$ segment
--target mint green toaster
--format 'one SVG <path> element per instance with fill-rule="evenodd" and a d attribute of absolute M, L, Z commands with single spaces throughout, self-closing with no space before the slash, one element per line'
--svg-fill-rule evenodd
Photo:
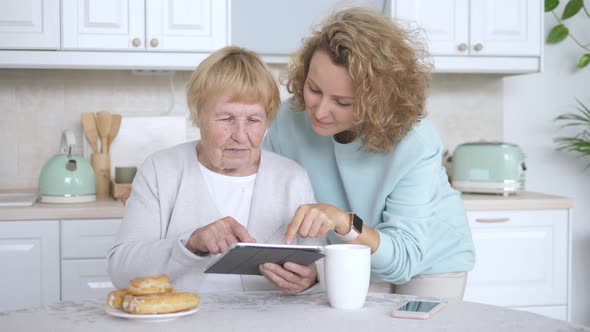
<path fill-rule="evenodd" d="M 525 155 L 521 148 L 515 144 L 499 142 L 476 142 L 474 143 L 465 143 L 458 146 L 455 150 L 452 157 L 452 173 L 451 177 L 453 187 L 462 192 L 471 193 L 483 193 L 510 194 L 524 189 L 526 168 L 525 163 Z"/>

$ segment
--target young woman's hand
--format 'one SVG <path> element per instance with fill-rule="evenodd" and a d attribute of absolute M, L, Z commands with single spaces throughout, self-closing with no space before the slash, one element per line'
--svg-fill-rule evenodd
<path fill-rule="evenodd" d="M 331 204 L 311 204 L 301 205 L 296 211 L 287 229 L 285 236 L 285 243 L 290 244 L 298 233 L 301 237 L 318 238 L 324 237 L 329 231 L 334 230 L 340 234 L 345 234 L 349 232 L 350 228 L 350 218 L 349 214 L 332 205 Z"/>

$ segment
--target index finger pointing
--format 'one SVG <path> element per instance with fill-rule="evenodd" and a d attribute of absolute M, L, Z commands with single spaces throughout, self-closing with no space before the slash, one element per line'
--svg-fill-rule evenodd
<path fill-rule="evenodd" d="M 299 231 L 301 224 L 303 221 L 305 214 L 305 209 L 301 205 L 296 211 L 293 218 L 292 218 L 291 222 L 287 227 L 287 229 L 285 235 L 285 241 L 286 245 L 291 243 L 293 239 Z"/>
<path fill-rule="evenodd" d="M 230 228 L 235 237 L 237 238 L 239 242 L 248 242 L 253 243 L 255 242 L 254 238 L 251 237 L 246 228 L 242 225 L 236 222 L 231 224 Z"/>

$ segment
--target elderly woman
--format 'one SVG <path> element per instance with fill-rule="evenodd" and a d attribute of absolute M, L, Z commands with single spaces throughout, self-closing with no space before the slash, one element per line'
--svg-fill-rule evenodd
<path fill-rule="evenodd" d="M 280 98 L 276 83 L 269 71 L 254 53 L 240 48 L 226 47 L 212 54 L 197 67 L 187 85 L 187 99 L 193 123 L 200 128 L 201 139 L 160 151 L 148 157 L 139 169 L 116 242 L 108 255 L 108 270 L 115 286 L 122 289 L 134 277 L 168 273 L 174 288 L 195 292 L 264 290 L 278 288 L 289 294 L 295 294 L 308 288 L 316 282 L 317 271 L 315 265 L 303 266 L 288 262 L 284 266 L 268 263 L 261 265 L 262 276 L 248 276 L 204 274 L 206 267 L 232 244 L 238 242 L 282 243 L 286 228 L 299 204 L 314 203 L 314 194 L 306 171 L 294 162 L 270 152 L 261 151 L 260 147 L 264 134 L 277 111 Z"/>

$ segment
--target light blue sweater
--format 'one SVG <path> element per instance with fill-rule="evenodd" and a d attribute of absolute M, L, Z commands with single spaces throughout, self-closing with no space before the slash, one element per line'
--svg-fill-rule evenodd
<path fill-rule="evenodd" d="M 306 112 L 294 112 L 289 109 L 289 101 L 283 103 L 264 140 L 265 148 L 294 160 L 306 168 L 311 179 L 317 201 L 334 205 L 345 211 L 353 211 L 364 220 L 365 224 L 377 230 L 380 236 L 379 248 L 372 254 L 372 278 L 388 281 L 397 284 L 403 284 L 416 275 L 471 271 L 475 262 L 475 254 L 470 231 L 460 194 L 450 186 L 445 170 L 441 164 L 443 148 L 441 141 L 435 130 L 427 120 L 422 120 L 391 152 L 384 154 L 369 153 L 361 149 L 362 142 L 358 140 L 349 144 L 340 144 L 331 137 L 319 136 L 313 131 Z M 340 242 L 334 234 L 330 233 L 327 238 L 330 243 Z"/>

